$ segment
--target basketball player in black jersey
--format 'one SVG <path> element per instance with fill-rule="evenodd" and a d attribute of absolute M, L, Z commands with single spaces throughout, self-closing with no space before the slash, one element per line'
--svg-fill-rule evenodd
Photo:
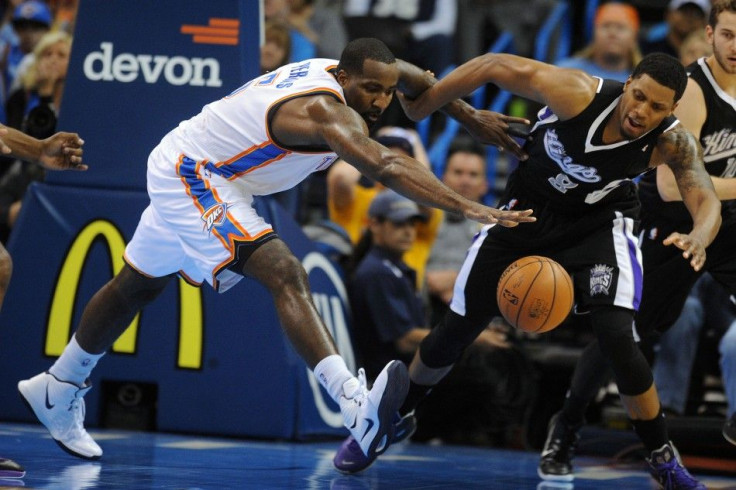
<path fill-rule="evenodd" d="M 538 221 L 519 228 L 485 227 L 470 249 L 456 283 L 450 312 L 423 342 L 410 367 L 411 387 L 401 414 L 409 413 L 434 384 L 447 374 L 464 349 L 500 310 L 493 299 L 498 279 L 507 265 L 526 255 L 545 255 L 561 263 L 574 279 L 577 309 L 588 311 L 602 353 L 614 371 L 624 405 L 650 455 L 648 459 L 654 477 L 667 489 L 704 488 L 679 463 L 669 440 L 649 365 L 635 343 L 632 325 L 642 292 L 642 262 L 636 234 L 640 206 L 633 178 L 663 163 L 671 170 L 694 223 L 686 230 L 678 230 L 663 238 L 664 244 L 678 251 L 696 272 L 701 269 L 706 259 L 705 248 L 714 240 L 721 221 L 719 201 L 703 164 L 701 151 L 694 136 L 671 115 L 687 84 L 686 72 L 676 59 L 659 53 L 645 57 L 625 84 L 596 78 L 576 70 L 570 70 L 507 54 L 488 54 L 466 62 L 413 102 L 402 98 L 408 115 L 417 121 L 450 100 L 463 95 L 488 82 L 545 105 L 524 148 L 530 156 L 511 174 L 501 202 L 508 209 L 533 209 Z"/>
<path fill-rule="evenodd" d="M 732 294 L 736 294 L 736 169 L 736 0 L 717 0 L 711 9 L 706 35 L 713 48 L 713 55 L 699 60 L 688 67 L 689 79 L 687 87 L 675 113 L 683 125 L 699 139 L 704 151 L 705 169 L 710 174 L 717 195 L 722 201 L 722 227 L 708 249 L 708 258 L 702 269 L 691 268 L 680 256 L 677 250 L 665 245 L 662 240 L 675 230 L 684 230 L 692 226 L 692 220 L 685 206 L 681 203 L 676 181 L 668 167 L 661 166 L 641 179 L 640 198 L 642 202 L 642 252 L 645 266 L 642 302 L 636 318 L 636 329 L 642 339 L 642 347 L 648 349 L 656 342 L 659 333 L 666 330 L 677 320 L 689 292 L 699 276 L 707 271 Z M 608 367 L 602 360 L 598 343 L 593 341 L 585 350 L 578 364 L 562 411 L 553 418 L 540 465 L 540 472 L 550 480 L 572 475 L 572 455 L 587 406 L 606 379 Z"/>

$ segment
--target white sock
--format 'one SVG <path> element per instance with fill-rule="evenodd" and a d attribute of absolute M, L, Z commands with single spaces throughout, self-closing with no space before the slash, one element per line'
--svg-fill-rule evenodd
<path fill-rule="evenodd" d="M 343 393 L 343 384 L 354 376 L 348 369 L 342 357 L 338 355 L 330 355 L 318 363 L 315 367 L 313 371 L 315 375 L 321 384 L 328 392 L 335 402 L 338 402 Z"/>
<path fill-rule="evenodd" d="M 73 383 L 79 386 L 82 386 L 99 360 L 105 354 L 91 354 L 83 350 L 77 342 L 74 335 L 61 355 L 49 370 L 57 379 Z"/>

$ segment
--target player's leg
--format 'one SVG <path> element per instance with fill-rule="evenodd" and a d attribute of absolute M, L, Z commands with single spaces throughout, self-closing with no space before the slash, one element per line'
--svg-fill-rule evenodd
<path fill-rule="evenodd" d="M 642 302 L 642 257 L 638 247 L 638 238 L 633 234 L 634 224 L 632 219 L 617 212 L 610 229 L 603 229 L 592 237 L 595 241 L 588 245 L 596 247 L 586 259 L 593 259 L 577 278 L 581 280 L 576 284 L 581 293 L 578 299 L 584 308 L 590 311 L 591 324 L 602 354 L 611 366 L 623 404 L 640 438 L 651 455 L 648 460 L 652 474 L 662 485 L 666 480 L 671 488 L 683 488 L 704 489 L 687 471 L 676 458 L 676 452 L 669 440 L 667 429 L 648 362 L 636 343 L 634 331 L 634 312 Z"/>
<path fill-rule="evenodd" d="M 415 354 L 409 369 L 410 379 L 410 387 L 406 400 L 400 410 L 402 416 L 413 412 L 420 401 L 428 394 L 432 387 L 447 375 L 468 346 L 472 343 L 483 330 L 491 318 L 500 314 L 495 299 L 495 293 L 498 280 L 505 268 L 519 258 L 520 254 L 515 251 L 509 251 L 494 241 L 489 235 L 492 231 L 492 227 L 483 229 L 470 248 L 456 280 L 450 309 L 440 323 L 424 338 Z"/>
<path fill-rule="evenodd" d="M 634 225 L 631 219 L 617 216 L 611 228 L 590 236 L 584 241 L 566 252 L 565 260 L 574 270 L 583 269 L 574 275 L 576 286 L 576 301 L 579 311 L 585 311 L 593 304 L 611 303 L 617 297 L 632 309 L 640 304 L 636 322 L 638 334 L 648 337 L 662 321 L 676 320 L 678 311 L 671 312 L 678 297 L 683 303 L 691 287 L 682 278 L 689 277 L 692 271 L 676 249 L 662 245 L 656 234 L 645 233 L 641 255 L 630 255 L 629 250 L 635 250 L 639 239 L 633 235 Z M 574 477 L 572 459 L 587 408 L 609 376 L 609 364 L 601 352 L 598 340 L 594 340 L 586 347 L 577 363 L 562 409 L 550 422 L 547 439 L 540 457 L 539 476 L 548 480 L 571 481 Z M 599 254 L 596 261 L 610 265 L 593 269 L 590 263 L 590 253 Z M 644 271 L 643 285 L 641 279 L 641 260 L 648 264 Z M 619 287 L 618 278 L 624 278 L 624 282 Z M 592 284 L 597 284 L 594 292 Z"/>
<path fill-rule="evenodd" d="M 334 341 L 322 320 L 313 302 L 306 272 L 300 262 L 281 239 L 275 238 L 266 241 L 250 252 L 243 266 L 243 273 L 256 279 L 269 290 L 274 300 L 277 313 L 283 330 L 296 350 L 341 408 L 345 423 L 365 456 L 373 458 L 387 449 L 393 436 L 393 416 L 404 399 L 408 385 L 408 377 L 405 366 L 399 361 L 391 361 L 374 381 L 371 391 L 367 389 L 365 375 L 361 372 L 358 378 L 354 377 L 337 351 Z"/>
<path fill-rule="evenodd" d="M 572 462 L 579 438 L 579 432 L 585 422 L 584 418 L 589 404 L 595 397 L 604 383 L 610 376 L 610 368 L 602 354 L 597 340 L 593 340 L 584 349 L 575 367 L 570 386 L 565 398 L 562 409 L 554 415 L 549 422 L 547 436 L 540 455 L 538 474 L 543 479 L 553 481 L 572 481 L 574 477 Z"/>
<path fill-rule="evenodd" d="M 88 379 L 92 370 L 105 352 L 124 331 L 141 308 L 157 297 L 170 280 L 169 274 L 178 270 L 182 254 L 176 236 L 163 229 L 164 224 L 150 206 L 143 214 L 133 238 L 126 248 L 126 264 L 120 272 L 97 292 L 85 307 L 78 329 L 60 356 L 49 370 L 17 384 L 23 400 L 49 431 L 54 440 L 66 451 L 75 456 L 86 459 L 98 459 L 102 454 L 102 450 L 86 431 L 83 424 L 85 411 L 84 396 L 92 387 Z"/>

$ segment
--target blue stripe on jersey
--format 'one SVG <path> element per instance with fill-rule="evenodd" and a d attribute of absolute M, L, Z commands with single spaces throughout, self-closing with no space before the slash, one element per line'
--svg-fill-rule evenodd
<path fill-rule="evenodd" d="M 227 211 L 227 204 L 216 199 L 211 189 L 207 188 L 204 181 L 196 170 L 197 162 L 188 157 L 184 156 L 182 159 L 182 163 L 179 167 L 179 173 L 185 180 L 186 184 L 189 188 L 192 196 L 204 212 L 217 205 L 221 205 L 225 206 L 225 217 L 223 222 L 215 225 L 210 231 L 219 235 L 224 240 L 226 247 L 232 251 L 231 242 L 229 238 L 230 235 L 241 238 L 247 238 L 243 231 L 233 223 Z"/>
<path fill-rule="evenodd" d="M 243 155 L 235 160 L 229 163 L 218 166 L 209 161 L 205 166 L 211 172 L 227 179 L 245 173 L 250 170 L 261 165 L 280 158 L 288 152 L 272 143 L 265 146 L 259 147 Z"/>

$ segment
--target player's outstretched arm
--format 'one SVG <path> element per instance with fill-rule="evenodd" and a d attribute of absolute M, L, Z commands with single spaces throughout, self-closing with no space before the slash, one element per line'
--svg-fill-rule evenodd
<path fill-rule="evenodd" d="M 522 149 L 518 142 L 510 136 L 525 138 L 527 134 L 520 134 L 514 130 L 514 125 L 528 125 L 529 121 L 524 118 L 513 117 L 491 111 L 475 109 L 469 104 L 459 98 L 451 101 L 438 109 L 460 122 L 474 139 L 483 144 L 493 145 L 507 150 L 521 160 L 525 160 L 528 156 Z M 398 98 L 404 108 L 408 106 L 407 97 L 414 99 L 420 94 L 434 85 L 437 81 L 433 75 L 408 62 L 397 60 L 400 74 Z"/>
<path fill-rule="evenodd" d="M 0 126 L 0 151 L 25 160 L 39 163 L 47 169 L 56 170 L 72 169 L 77 170 L 86 170 L 87 166 L 82 164 L 82 149 L 83 141 L 76 133 L 69 133 L 59 132 L 44 140 L 39 140 L 13 128 Z"/>
<path fill-rule="evenodd" d="M 680 125 L 673 129 L 665 132 L 660 137 L 652 160 L 661 157 L 673 174 L 684 203 L 693 219 L 693 227 L 689 234 L 673 233 L 663 241 L 664 245 L 674 245 L 683 250 L 683 257 L 690 260 L 691 266 L 696 270 L 700 270 L 705 262 L 706 256 L 705 250 L 717 235 L 721 222 L 721 204 L 716 194 L 710 177 L 704 168 L 702 150 L 692 133 Z"/>
<path fill-rule="evenodd" d="M 460 66 L 412 101 L 404 99 L 404 109 L 412 120 L 420 120 L 451 101 L 468 94 L 483 84 L 492 83 L 515 94 L 549 106 L 560 119 L 566 119 L 578 114 L 586 107 L 594 95 L 598 81 L 581 71 L 561 68 L 534 60 L 514 55 L 495 53 L 488 53 L 472 59 Z"/>
<path fill-rule="evenodd" d="M 449 211 L 462 213 L 469 218 L 484 223 L 498 223 L 504 226 L 515 226 L 520 223 L 536 221 L 531 215 L 532 211 L 503 211 L 485 206 L 467 199 L 456 193 L 437 179 L 431 171 L 414 159 L 392 151 L 368 137 L 368 129 L 364 121 L 356 112 L 344 105 L 333 102 L 325 98 L 310 104 L 308 110 L 314 129 L 320 133 L 322 139 L 342 158 L 368 177 L 378 181 L 420 204 Z"/>

